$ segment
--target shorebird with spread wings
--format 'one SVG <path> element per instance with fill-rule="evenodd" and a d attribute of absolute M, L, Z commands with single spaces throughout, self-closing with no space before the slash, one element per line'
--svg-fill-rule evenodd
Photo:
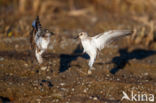
<path fill-rule="evenodd" d="M 107 32 L 101 33 L 93 37 L 89 37 L 89 36 L 86 32 L 82 32 L 78 34 L 78 36 L 80 39 L 84 50 L 83 52 L 88 54 L 90 57 L 89 63 L 88 64 L 90 69 L 88 70 L 88 74 L 89 74 L 93 73 L 90 71 L 96 69 L 93 66 L 94 62 L 96 58 L 97 52 L 104 48 L 105 47 L 110 43 L 115 40 L 121 37 L 128 36 L 126 35 L 132 34 L 133 31 L 129 30 L 112 30 Z"/>
<path fill-rule="evenodd" d="M 47 49 L 50 42 L 50 39 L 51 35 L 55 34 L 51 32 L 50 33 L 48 29 L 46 29 L 42 28 L 41 24 L 40 23 L 38 15 L 35 20 L 34 20 L 32 24 L 32 28 L 33 28 L 30 34 L 30 39 L 31 47 L 35 54 L 37 60 L 39 64 L 43 63 L 43 60 L 42 55 Z"/>

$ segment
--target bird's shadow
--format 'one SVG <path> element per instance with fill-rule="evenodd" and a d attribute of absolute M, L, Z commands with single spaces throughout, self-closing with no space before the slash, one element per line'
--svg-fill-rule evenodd
<path fill-rule="evenodd" d="M 3 103 L 11 103 L 11 100 L 7 97 L 0 96 L 0 101 Z"/>
<path fill-rule="evenodd" d="M 87 54 L 83 54 L 83 50 L 80 45 L 81 44 L 79 44 L 74 51 L 70 54 L 61 54 L 60 57 L 60 65 L 59 72 L 63 72 L 67 70 L 70 66 L 70 63 L 75 60 L 79 57 L 86 58 L 84 59 L 89 59 L 89 56 Z M 76 65 L 79 66 L 81 65 Z"/>
<path fill-rule="evenodd" d="M 152 50 L 138 49 L 136 49 L 130 52 L 128 52 L 128 48 L 123 48 L 125 49 L 121 49 L 119 50 L 120 56 L 117 56 L 112 59 L 111 62 L 115 64 L 115 67 L 110 70 L 110 73 L 115 74 L 121 69 L 122 69 L 126 66 L 125 65 L 129 63 L 129 60 L 135 59 L 140 60 L 152 55 L 156 54 L 156 51 Z"/>

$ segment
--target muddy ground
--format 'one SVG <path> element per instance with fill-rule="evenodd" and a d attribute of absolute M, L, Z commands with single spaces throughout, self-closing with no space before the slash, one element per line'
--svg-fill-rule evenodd
<path fill-rule="evenodd" d="M 94 65 L 96 69 L 93 71 L 92 75 L 87 75 L 88 65 L 88 57 L 86 54 L 82 54 L 82 47 L 79 40 L 72 39 L 79 32 L 83 31 L 87 31 L 91 36 L 95 35 L 106 30 L 115 29 L 133 29 L 133 27 L 140 25 L 140 24 L 132 20 L 128 15 L 123 17 L 115 16 L 113 17 L 107 14 L 103 17 L 94 15 L 79 17 L 73 17 L 65 15 L 52 16 L 44 18 L 44 16 L 41 16 L 41 23 L 46 27 L 53 31 L 57 34 L 51 38 L 51 42 L 48 50 L 44 55 L 44 61 L 43 65 L 38 65 L 37 61 L 32 57 L 29 41 L 29 32 L 31 29 L 31 23 L 35 17 L 25 16 L 20 17 L 22 18 L 17 17 L 15 24 L 13 24 L 12 30 L 18 29 L 15 25 L 22 23 L 24 29 L 19 29 L 18 34 L 17 36 L 15 32 L 12 36 L 1 35 L 0 46 L 0 99 L 1 103 L 131 103 L 127 100 L 120 101 L 123 95 L 121 91 L 125 91 L 129 95 L 131 95 L 131 90 L 138 94 L 144 93 L 156 95 L 156 44 L 154 41 L 149 47 L 145 46 L 143 42 L 139 44 L 133 44 L 133 42 L 128 42 L 129 38 L 123 38 L 115 42 L 108 47 L 102 50 L 98 56 Z M 3 23 L 8 23 L 7 19 L 3 18 L 5 20 L 7 20 Z M 24 27 L 28 24 L 28 28 Z M 23 32 L 27 29 L 27 33 Z M 2 26 L 1 30 L 4 31 Z"/>

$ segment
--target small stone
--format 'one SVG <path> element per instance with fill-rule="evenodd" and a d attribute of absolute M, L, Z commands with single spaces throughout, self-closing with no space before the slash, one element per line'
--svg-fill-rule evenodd
<path fill-rule="evenodd" d="M 147 74 L 149 73 L 144 73 L 145 76 L 149 75 Z"/>
<path fill-rule="evenodd" d="M 28 67 L 28 64 L 25 63 L 24 66 L 27 67 Z"/>
<path fill-rule="evenodd" d="M 12 74 L 14 73 L 9 73 L 10 76 L 14 75 Z"/>
<path fill-rule="evenodd" d="M 98 100 L 98 98 L 96 97 L 94 97 L 93 100 Z"/>
<path fill-rule="evenodd" d="M 3 61 L 5 59 L 2 57 L 0 57 L 0 61 Z"/>
<path fill-rule="evenodd" d="M 44 71 L 48 68 L 44 66 L 45 67 L 41 67 L 41 70 Z"/>
<path fill-rule="evenodd" d="M 87 93 L 87 89 L 83 89 L 85 90 L 82 92 Z"/>
<path fill-rule="evenodd" d="M 37 87 L 34 87 L 35 90 L 37 90 Z"/>
<path fill-rule="evenodd" d="M 55 102 L 59 102 L 59 99 L 56 99 Z"/>
<path fill-rule="evenodd" d="M 92 96 L 90 96 L 89 99 L 92 99 Z"/>
<path fill-rule="evenodd" d="M 105 75 L 108 77 L 111 75 L 107 74 Z"/>
<path fill-rule="evenodd" d="M 51 79 L 51 77 L 49 76 L 46 77 L 47 79 Z"/>
<path fill-rule="evenodd" d="M 18 43 L 17 45 L 16 43 L 15 48 L 18 49 L 19 47 Z"/>
<path fill-rule="evenodd" d="M 41 102 L 41 99 L 37 99 L 35 100 L 39 103 Z"/>
<path fill-rule="evenodd" d="M 72 87 L 72 91 L 75 91 L 74 87 L 73 89 Z"/>
<path fill-rule="evenodd" d="M 53 93 L 51 96 L 54 98 L 59 98 L 57 99 L 63 98 L 63 94 L 61 93 Z"/>
<path fill-rule="evenodd" d="M 97 21 L 97 17 L 92 17 L 91 20 L 92 23 L 95 23 Z"/>
<path fill-rule="evenodd" d="M 61 86 L 64 86 L 66 84 L 64 83 L 60 83 Z"/>

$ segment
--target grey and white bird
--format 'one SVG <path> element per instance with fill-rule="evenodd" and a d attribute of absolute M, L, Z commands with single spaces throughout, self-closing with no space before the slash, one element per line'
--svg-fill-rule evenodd
<path fill-rule="evenodd" d="M 83 49 L 83 53 L 87 53 L 89 55 L 90 59 L 88 64 L 89 66 L 88 74 L 89 74 L 93 73 L 90 71 L 96 69 L 93 66 L 94 62 L 96 58 L 97 52 L 103 49 L 104 48 L 113 41 L 121 37 L 126 36 L 130 34 L 132 34 L 133 31 L 129 30 L 111 30 L 103 33 L 101 33 L 93 37 L 89 37 L 89 36 L 86 32 L 82 32 L 78 34 L 79 39 L 80 38 L 84 51 Z"/>
<path fill-rule="evenodd" d="M 38 15 L 34 21 L 33 20 L 32 27 L 33 28 L 32 31 L 30 33 L 30 39 L 31 47 L 35 54 L 37 60 L 39 64 L 43 63 L 43 60 L 42 55 L 47 49 L 50 42 L 50 39 L 51 35 L 55 34 L 53 33 L 48 31 L 50 30 L 46 29 L 42 28 L 42 27 L 39 20 L 39 16 Z"/>

